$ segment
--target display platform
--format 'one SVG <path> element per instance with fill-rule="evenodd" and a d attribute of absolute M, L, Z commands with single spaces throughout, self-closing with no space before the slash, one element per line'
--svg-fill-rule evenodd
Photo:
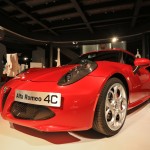
<path fill-rule="evenodd" d="M 97 150 L 141 150 L 141 149 L 145 150 L 149 150 L 150 148 L 150 102 L 146 102 L 146 103 L 128 113 L 126 121 L 123 128 L 122 129 L 118 134 L 112 137 L 107 138 L 107 137 L 100 134 L 99 134 L 93 130 L 84 131 L 76 132 L 62 132 L 48 133 L 44 133 L 31 129 L 17 125 L 12 124 L 7 121 L 3 120 L 0 116 L 0 149 L 3 150 L 28 150 L 26 149 L 33 150 L 92 150 L 90 149 Z"/>

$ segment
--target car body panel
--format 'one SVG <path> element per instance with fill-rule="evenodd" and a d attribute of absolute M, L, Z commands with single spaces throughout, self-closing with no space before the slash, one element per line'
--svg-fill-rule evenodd
<path fill-rule="evenodd" d="M 60 123 L 61 121 L 61 126 L 70 126 L 70 128 L 73 128 L 82 130 L 88 127 L 89 129 L 92 125 L 92 121 L 94 112 L 95 100 L 96 98 L 97 100 L 97 94 L 99 91 L 99 85 L 105 79 L 102 77 L 94 77 L 90 76 L 85 78 L 84 78 L 82 86 L 80 85 L 82 84 L 77 83 L 68 87 L 61 87 L 57 86 L 57 82 L 50 83 L 48 82 L 42 83 L 44 82 L 38 82 L 24 81 L 16 80 L 15 82 L 15 86 L 20 90 L 28 90 L 29 84 L 30 86 L 30 91 L 43 91 L 47 92 L 49 91 L 53 92 L 53 91 L 57 92 L 61 92 L 62 98 L 62 104 L 60 108 L 57 108 L 51 107 L 51 110 L 54 111 L 57 117 L 52 118 L 49 120 L 36 121 L 36 125 L 34 128 L 41 125 L 44 126 L 44 124 L 48 124 L 49 123 L 52 128 L 53 132 L 57 130 Z M 27 124 L 24 126 L 33 126 L 35 121 L 26 121 L 15 119 L 11 114 L 9 110 L 11 105 L 14 100 L 15 92 L 15 88 L 13 88 L 10 95 L 9 96 L 2 113 L 3 118 L 15 123 L 22 125 Z M 89 87 L 85 84 L 83 83 L 87 83 L 88 81 L 91 86 Z M 92 87 L 93 82 L 94 83 L 97 82 L 97 86 L 93 85 Z M 85 89 L 83 93 L 81 89 Z M 53 88 L 48 88 L 48 87 L 52 87 Z M 56 126 L 56 129 L 53 128 Z M 86 107 L 86 111 L 84 110 Z M 96 81 L 98 80 L 99 82 Z M 23 84 L 21 83 L 24 82 Z M 51 127 L 46 127 L 49 128 Z"/>

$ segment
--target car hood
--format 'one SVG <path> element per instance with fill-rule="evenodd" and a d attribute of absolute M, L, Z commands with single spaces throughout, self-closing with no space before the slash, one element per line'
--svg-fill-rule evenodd
<path fill-rule="evenodd" d="M 34 68 L 30 69 L 27 71 L 18 75 L 16 78 L 23 80 L 28 80 L 36 82 L 55 82 L 57 81 L 65 74 L 70 70 L 73 68 L 74 68 L 75 65 L 69 65 L 60 67 L 46 68 Z"/>

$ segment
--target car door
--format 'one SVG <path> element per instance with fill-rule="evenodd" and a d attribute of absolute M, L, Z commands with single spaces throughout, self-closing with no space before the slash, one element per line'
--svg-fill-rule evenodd
<path fill-rule="evenodd" d="M 146 68 L 142 67 L 142 69 L 141 67 L 135 76 L 137 76 L 139 79 L 141 84 L 140 91 L 141 89 L 140 93 L 140 97 L 142 97 L 140 98 L 148 96 L 150 93 L 150 73 Z"/>
<path fill-rule="evenodd" d="M 145 69 L 143 71 L 145 72 L 143 73 L 147 75 L 147 82 L 143 85 L 145 86 L 144 89 L 146 89 L 149 96 L 150 94 L 150 66 L 147 67 L 142 69 Z"/>
<path fill-rule="evenodd" d="M 134 68 L 135 70 L 136 66 L 134 66 L 134 62 L 135 58 L 131 55 L 127 54 L 124 54 L 124 60 L 125 64 L 130 65 L 132 66 L 133 70 L 131 70 L 130 82 L 131 82 L 132 87 L 130 91 L 129 98 L 129 102 L 132 103 L 137 102 L 135 101 L 141 100 L 147 97 L 150 93 L 150 73 L 147 69 L 143 67 L 138 70 L 137 73 L 134 73 Z"/>

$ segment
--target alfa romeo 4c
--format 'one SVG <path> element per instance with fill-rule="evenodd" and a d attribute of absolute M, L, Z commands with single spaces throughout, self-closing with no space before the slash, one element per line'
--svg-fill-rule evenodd
<path fill-rule="evenodd" d="M 107 50 L 94 52 L 85 54 L 70 63 L 70 64 L 59 67 L 45 68 L 38 68 L 30 69 L 18 75 L 6 83 L 0 90 L 0 111 L 3 118 L 13 123 L 47 132 L 66 131 L 72 131 L 87 130 L 91 128 L 95 129 L 96 131 L 109 136 L 116 135 L 122 127 L 125 121 L 127 113 L 127 110 L 137 106 L 146 101 L 150 98 L 150 60 L 145 58 L 135 58 L 134 55 L 124 50 L 114 49 L 112 50 Z"/>

